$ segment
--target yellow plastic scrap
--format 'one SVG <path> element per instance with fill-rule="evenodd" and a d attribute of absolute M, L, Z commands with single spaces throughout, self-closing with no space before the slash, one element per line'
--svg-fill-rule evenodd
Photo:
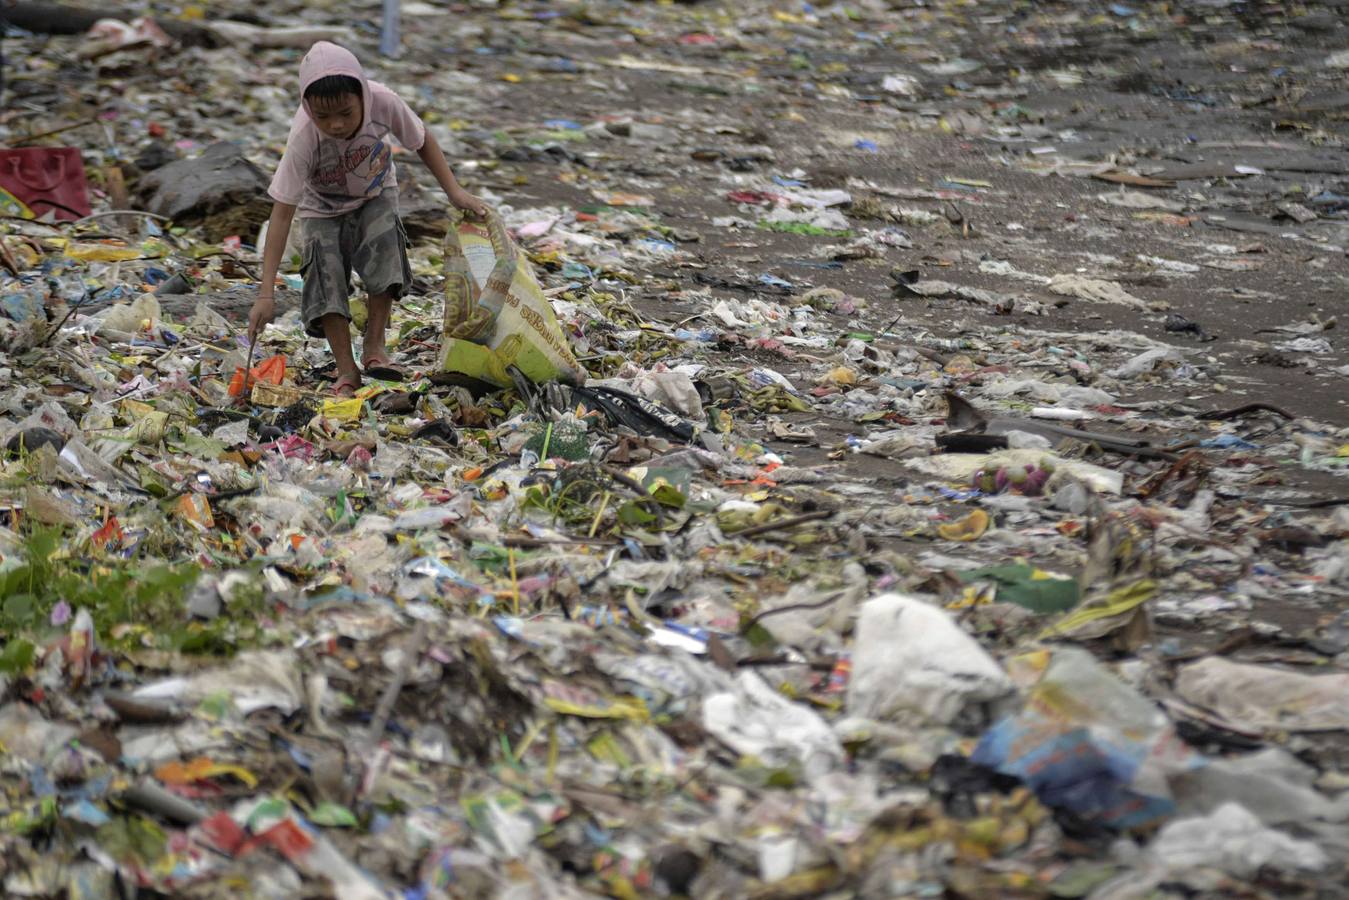
<path fill-rule="evenodd" d="M 632 761 L 612 734 L 606 731 L 596 735 L 587 745 L 589 752 L 598 760 L 615 765 L 622 769 L 626 769 L 632 766 Z"/>
<path fill-rule="evenodd" d="M 252 772 L 240 766 L 215 762 L 205 757 L 199 757 L 188 762 L 174 761 L 165 764 L 154 770 L 155 777 L 166 784 L 179 785 L 189 784 L 222 775 L 230 775 L 249 787 L 256 787 L 258 780 Z"/>
<path fill-rule="evenodd" d="M 1104 597 L 1095 601 L 1090 601 L 1079 608 L 1070 612 L 1057 622 L 1044 630 L 1038 638 L 1043 640 L 1053 637 L 1077 636 L 1093 637 L 1098 629 L 1087 629 L 1090 625 L 1130 613 L 1157 593 L 1157 583 L 1150 579 L 1142 579 L 1112 591 Z M 1082 634 L 1090 630 L 1092 634 Z M 1113 629 L 1107 628 L 1106 633 Z"/>
<path fill-rule="evenodd" d="M 554 712 L 586 718 L 602 718 L 625 719 L 644 722 L 650 720 L 650 713 L 645 703 L 640 698 L 629 696 L 603 696 L 588 690 L 566 685 L 550 679 L 543 684 L 546 695 L 545 705 Z"/>
<path fill-rule="evenodd" d="M 77 243 L 64 238 L 49 238 L 46 242 L 51 246 L 61 251 L 71 259 L 88 262 L 113 262 L 139 259 L 145 255 L 142 249 L 127 247 L 123 245 L 96 243 Z"/>
<path fill-rule="evenodd" d="M 968 542 L 976 540 L 986 532 L 991 520 L 987 513 L 979 508 L 963 518 L 954 522 L 942 524 L 937 527 L 938 534 L 944 539 L 953 541 Z"/>
<path fill-rule="evenodd" d="M 965 586 L 960 598 L 947 604 L 946 608 L 952 610 L 964 609 L 972 607 L 992 604 L 996 597 L 996 586 L 990 583 Z"/>
<path fill-rule="evenodd" d="M 368 320 L 368 309 L 364 301 L 358 298 L 354 297 L 349 300 L 349 309 L 351 316 L 351 323 L 358 331 L 364 331 L 366 325 Z"/>
<path fill-rule="evenodd" d="M 649 711 L 641 698 L 629 697 L 604 698 L 600 703 L 588 704 L 575 703 L 559 698 L 549 698 L 544 701 L 550 709 L 561 714 L 571 715 L 588 718 L 615 718 L 645 721 L 650 717 Z"/>
<path fill-rule="evenodd" d="M 324 400 L 321 409 L 322 417 L 341 423 L 350 423 L 359 420 L 364 402 L 361 397 L 352 397 L 347 399 L 329 398 Z"/>
<path fill-rule="evenodd" d="M 168 415 L 146 403 L 130 399 L 126 399 L 121 402 L 120 413 L 123 419 L 132 423 L 127 433 L 130 438 L 139 442 L 152 445 L 157 444 L 163 437 L 168 423 Z"/>
<path fill-rule="evenodd" d="M 833 369 L 819 379 L 820 383 L 842 386 L 852 386 L 857 384 L 858 378 L 856 371 L 846 366 L 841 366 Z"/>

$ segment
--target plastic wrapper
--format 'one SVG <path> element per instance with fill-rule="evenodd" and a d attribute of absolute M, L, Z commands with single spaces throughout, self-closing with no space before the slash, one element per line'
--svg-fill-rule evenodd
<path fill-rule="evenodd" d="M 1141 828 L 1171 814 L 1174 807 L 1166 776 L 1202 766 L 1205 760 L 1182 742 L 1162 710 L 1111 674 L 1085 650 L 1065 646 L 1051 651 L 1038 651 L 1016 659 L 1020 670 L 1036 679 L 1026 696 L 1025 709 L 1000 721 L 985 733 L 972 755 L 973 761 L 1024 780 L 1047 805 L 1066 808 L 1089 820 L 1117 829 Z"/>

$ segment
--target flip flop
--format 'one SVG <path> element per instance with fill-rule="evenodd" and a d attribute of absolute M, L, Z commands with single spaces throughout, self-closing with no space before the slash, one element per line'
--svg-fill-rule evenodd
<path fill-rule="evenodd" d="M 378 357 L 374 359 L 365 361 L 363 367 L 365 374 L 370 377 L 385 381 L 402 382 L 406 380 L 406 374 L 401 367 L 394 364 L 388 359 Z"/>
<path fill-rule="evenodd" d="M 351 376 L 339 376 L 334 382 L 331 391 L 334 397 L 338 399 L 349 399 L 354 396 L 356 390 L 361 386 L 359 379 Z"/>

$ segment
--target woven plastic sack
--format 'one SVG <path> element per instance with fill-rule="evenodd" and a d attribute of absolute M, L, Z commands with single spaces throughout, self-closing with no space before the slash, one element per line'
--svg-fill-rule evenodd
<path fill-rule="evenodd" d="M 0 150 L 0 207 L 8 214 L 30 219 L 52 214 L 56 220 L 77 220 L 91 213 L 85 173 L 80 150 L 70 147 L 31 147 Z"/>
<path fill-rule="evenodd" d="M 577 385 L 584 384 L 586 374 L 573 353 L 550 304 L 540 288 L 529 263 L 512 242 L 499 216 L 491 211 L 485 219 L 452 214 L 451 226 L 445 240 L 445 302 L 440 368 L 507 388 L 514 384 L 506 368 L 513 366 L 536 384 L 555 380 Z"/>

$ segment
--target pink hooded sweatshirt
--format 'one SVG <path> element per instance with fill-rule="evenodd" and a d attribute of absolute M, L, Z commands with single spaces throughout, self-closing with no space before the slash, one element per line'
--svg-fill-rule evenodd
<path fill-rule="evenodd" d="M 324 136 L 311 118 L 304 99 L 293 117 L 283 157 L 268 190 L 274 201 L 297 206 L 301 217 L 333 217 L 350 212 L 382 193 L 397 191 L 389 134 L 408 150 L 420 150 L 426 137 L 423 122 L 397 94 L 378 82 L 368 81 L 358 60 L 350 51 L 324 40 L 313 45 L 300 63 L 301 98 L 312 83 L 331 74 L 354 77 L 362 86 L 363 122 L 350 141 Z"/>

